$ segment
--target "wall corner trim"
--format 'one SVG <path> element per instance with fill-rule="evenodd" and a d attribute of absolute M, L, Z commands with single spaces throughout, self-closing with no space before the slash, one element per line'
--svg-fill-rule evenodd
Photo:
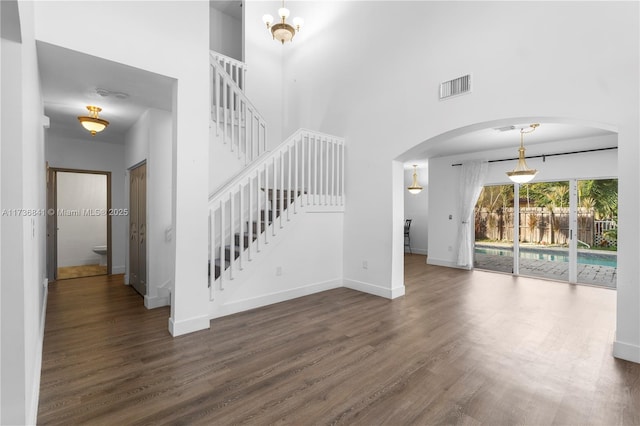
<path fill-rule="evenodd" d="M 437 259 L 429 257 L 428 256 L 426 263 L 430 265 L 441 266 L 460 269 L 469 269 L 467 268 L 462 268 L 455 263 L 457 262 L 453 262 L 448 260 Z"/>
<path fill-rule="evenodd" d="M 355 280 L 343 279 L 343 285 L 344 287 L 370 294 L 389 299 L 393 299 L 405 295 L 405 289 L 404 285 L 399 287 L 391 288 L 382 287 L 377 285 L 365 282 Z"/>
<path fill-rule="evenodd" d="M 36 355 L 33 367 L 34 371 L 33 375 L 34 379 L 31 391 L 32 392 L 31 403 L 28 414 L 28 422 L 33 425 L 37 424 L 37 417 L 39 404 L 39 400 L 41 377 L 43 350 L 44 336 L 46 317 L 48 294 L 48 281 L 45 277 L 43 281 L 44 288 L 43 295 L 43 299 L 41 308 L 40 327 L 36 350 Z"/>
<path fill-rule="evenodd" d="M 209 318 L 206 314 L 205 316 L 194 317 L 176 322 L 172 317 L 169 318 L 168 329 L 172 336 L 175 337 L 186 334 L 202 330 L 210 329 L 210 322 Z"/>
<path fill-rule="evenodd" d="M 640 346 L 634 345 L 629 343 L 623 342 L 616 340 L 613 345 L 613 357 L 629 361 L 636 363 L 640 363 Z"/>
<path fill-rule="evenodd" d="M 147 309 L 153 309 L 165 306 L 169 306 L 170 305 L 170 301 L 169 296 L 163 296 L 165 297 L 157 296 L 152 297 L 148 296 L 144 296 L 144 304 Z"/>

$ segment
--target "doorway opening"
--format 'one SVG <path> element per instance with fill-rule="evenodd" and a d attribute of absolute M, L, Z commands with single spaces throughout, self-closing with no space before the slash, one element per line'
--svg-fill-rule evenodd
<path fill-rule="evenodd" d="M 111 172 L 50 168 L 48 172 L 47 199 L 47 253 L 48 275 L 56 280 L 111 274 L 111 196 Z"/>

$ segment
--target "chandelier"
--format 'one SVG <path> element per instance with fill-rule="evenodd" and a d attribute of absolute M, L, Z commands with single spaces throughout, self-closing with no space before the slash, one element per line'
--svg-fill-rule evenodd
<path fill-rule="evenodd" d="M 299 17 L 293 18 L 293 26 L 286 22 L 286 19 L 290 16 L 290 11 L 284 7 L 284 0 L 282 0 L 282 7 L 277 11 L 282 21 L 273 25 L 274 20 L 273 15 L 265 14 L 262 19 L 263 21 L 271 32 L 274 40 L 278 40 L 283 44 L 292 40 L 297 31 L 299 32 L 304 23 L 303 19 Z"/>
<path fill-rule="evenodd" d="M 98 113 L 103 110 L 99 107 L 95 106 L 88 106 L 86 107 L 89 111 L 90 116 L 79 116 L 78 119 L 83 127 L 90 132 L 93 137 L 99 132 L 103 131 L 110 123 L 106 120 L 98 118 Z"/>
<path fill-rule="evenodd" d="M 417 165 L 413 165 L 414 169 L 413 177 L 413 181 L 411 185 L 407 188 L 410 193 L 415 195 L 416 194 L 420 193 L 423 189 L 423 187 L 419 185 L 417 178 L 418 178 L 417 173 Z"/>
<path fill-rule="evenodd" d="M 525 150 L 523 142 L 524 134 L 532 133 L 540 125 L 536 123 L 530 125 L 528 129 L 522 128 L 520 130 L 521 137 L 520 138 L 520 143 L 518 163 L 515 169 L 506 173 L 511 180 L 516 183 L 525 183 L 531 181 L 537 174 L 537 169 L 529 169 L 525 160 Z"/>

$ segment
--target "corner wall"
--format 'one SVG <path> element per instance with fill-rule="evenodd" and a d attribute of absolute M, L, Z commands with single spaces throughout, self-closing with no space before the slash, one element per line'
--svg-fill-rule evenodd
<path fill-rule="evenodd" d="M 2 240 L 0 246 L 1 281 L 0 336 L 0 424 L 35 424 L 38 405 L 44 320 L 46 307 L 45 226 L 45 169 L 43 137 L 43 107 L 40 89 L 34 33 L 33 5 L 29 2 L 7 1 L 0 6 L 2 16 L 1 65 L 0 80 L 2 96 L 1 106 L 0 173 L 0 202 L 2 209 L 16 210 L 27 209 L 35 214 L 3 214 L 0 220 Z M 14 33 L 6 34 L 7 25 Z"/>

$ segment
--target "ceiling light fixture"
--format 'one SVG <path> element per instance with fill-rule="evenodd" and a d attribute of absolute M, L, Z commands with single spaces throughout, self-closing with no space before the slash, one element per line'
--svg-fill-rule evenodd
<path fill-rule="evenodd" d="M 520 139 L 520 143 L 518 163 L 515 169 L 506 173 L 511 180 L 516 183 L 525 183 L 531 181 L 537 174 L 537 169 L 529 169 L 525 160 L 525 150 L 523 142 L 524 134 L 532 133 L 540 124 L 534 123 L 529 126 L 529 130 L 525 130 L 525 128 L 520 129 L 521 138 Z"/>
<path fill-rule="evenodd" d="M 290 11 L 284 7 L 284 0 L 282 0 L 282 7 L 277 11 L 282 21 L 273 25 L 274 20 L 273 15 L 265 14 L 262 19 L 263 21 L 271 32 L 274 40 L 278 40 L 283 44 L 292 40 L 297 31 L 299 32 L 304 23 L 303 19 L 298 17 L 294 18 L 293 21 L 294 26 L 290 25 L 286 21 L 290 14 Z"/>
<path fill-rule="evenodd" d="M 415 195 L 416 194 L 420 193 L 423 189 L 423 187 L 418 184 L 417 175 L 417 165 L 413 165 L 414 169 L 413 177 L 413 181 L 411 185 L 407 188 L 410 193 Z"/>
<path fill-rule="evenodd" d="M 78 116 L 78 119 L 84 128 L 90 132 L 93 137 L 99 132 L 103 131 L 110 123 L 106 120 L 102 119 L 98 117 L 98 113 L 103 110 L 99 107 L 95 106 L 89 106 L 85 107 L 90 111 L 89 116 Z"/>

